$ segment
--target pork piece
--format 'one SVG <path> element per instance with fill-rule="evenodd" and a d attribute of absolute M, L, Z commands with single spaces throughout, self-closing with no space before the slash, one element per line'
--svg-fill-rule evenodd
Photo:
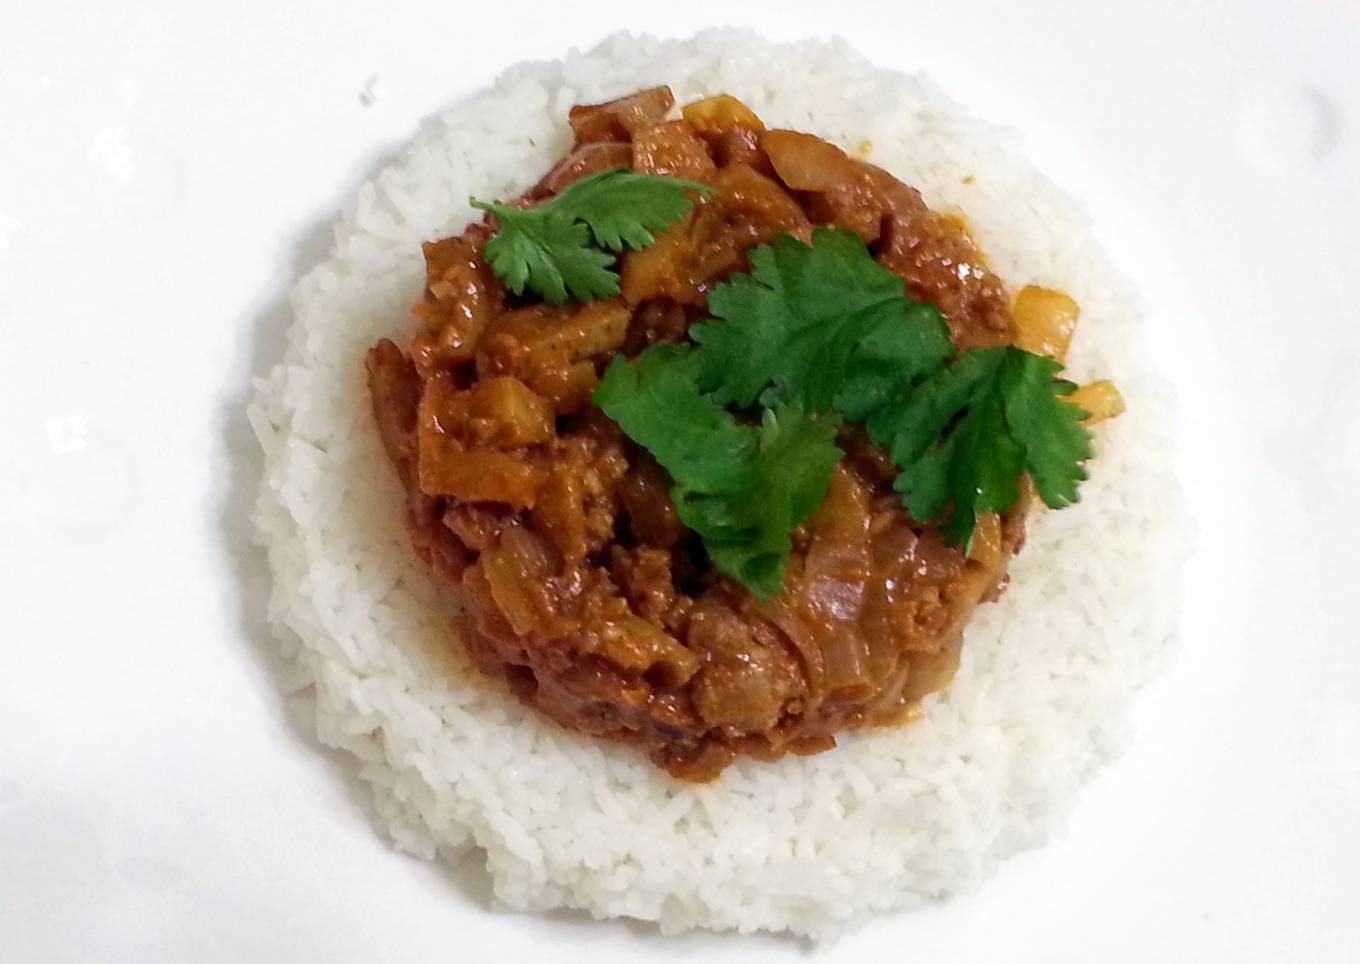
<path fill-rule="evenodd" d="M 866 244 L 873 244 L 881 235 L 885 216 L 889 213 L 889 203 L 873 183 L 866 167 L 848 157 L 839 148 L 811 135 L 785 130 L 771 130 L 761 137 L 760 146 L 770 160 L 779 178 L 787 187 L 811 194 L 805 204 L 814 223 L 839 227 L 858 235 Z"/>
<path fill-rule="evenodd" d="M 392 340 L 383 339 L 367 352 L 366 363 L 370 395 L 379 433 L 385 449 L 405 485 L 411 487 L 414 479 L 417 450 L 416 428 L 417 414 L 424 387 L 415 366 Z"/>
<path fill-rule="evenodd" d="M 427 280 L 423 298 L 411 311 L 424 325 L 412 341 L 411 356 L 423 375 L 429 375 L 444 367 L 471 360 L 485 326 L 503 309 L 504 291 L 483 260 L 482 251 L 490 234 L 485 225 L 475 225 L 459 236 L 423 245 L 427 266 Z"/>
<path fill-rule="evenodd" d="M 600 104 L 575 106 L 570 110 L 568 118 L 578 145 L 596 142 L 629 142 L 635 134 L 661 123 L 674 105 L 674 97 L 668 87 L 656 87 Z"/>
<path fill-rule="evenodd" d="M 827 142 L 793 130 L 770 130 L 742 103 L 724 95 L 686 106 L 674 120 L 670 90 L 658 88 L 570 112 L 577 145 L 517 205 L 534 204 L 590 174 L 617 167 L 702 181 L 713 189 L 650 247 L 622 255 L 620 297 L 557 307 L 509 297 L 482 260 L 489 224 L 425 245 L 427 277 L 409 353 L 384 340 L 367 354 L 368 376 L 378 432 L 407 494 L 405 515 L 415 549 L 460 598 L 465 613 L 458 634 L 481 669 L 561 725 L 596 737 L 639 744 L 657 765 L 686 780 L 712 780 L 739 754 L 763 759 L 824 751 L 846 729 L 901 722 L 928 693 L 947 685 L 958 662 L 963 627 L 977 605 L 1003 591 L 1008 560 L 1022 542 L 1031 487 L 1007 515 L 981 517 L 970 554 L 946 545 L 937 531 L 910 518 L 892 487 L 898 471 L 858 426 L 846 425 L 838 442 L 846 453 L 820 509 L 797 530 L 782 594 L 764 602 L 711 568 L 699 542 L 680 522 L 665 472 L 588 401 L 606 363 L 655 343 L 684 341 L 689 324 L 705 316 L 708 291 L 747 264 L 749 250 L 786 233 L 806 241 L 816 225 L 834 225 L 857 234 L 913 296 L 939 307 L 959 348 L 1013 343 L 1015 335 L 1004 287 L 985 263 L 961 222 L 929 209 L 917 191 Z"/>
<path fill-rule="evenodd" d="M 632 139 L 632 166 L 635 171 L 646 174 L 675 177 L 695 181 L 706 181 L 714 176 L 716 165 L 707 145 L 690 124 L 684 120 L 660 124 L 638 131 Z"/>
<path fill-rule="evenodd" d="M 480 378 L 512 373 L 545 398 L 556 415 L 573 415 L 585 408 L 598 380 L 596 366 L 590 359 L 619 347 L 626 337 L 632 313 L 620 299 L 613 299 L 578 305 L 535 305 L 504 312 L 488 329 L 477 354 L 476 367 Z"/>
<path fill-rule="evenodd" d="M 449 372 L 440 372 L 427 381 L 417 414 L 418 459 L 416 464 L 419 489 L 426 494 L 470 501 L 499 501 L 516 508 L 531 508 L 550 473 L 538 463 L 530 446 L 499 445 L 495 439 L 552 431 L 547 423 L 547 403 L 535 396 L 539 411 L 526 415 L 522 401 L 512 404 L 502 400 L 503 408 L 479 416 L 493 381 L 482 382 L 470 389 L 459 390 Z"/>
<path fill-rule="evenodd" d="M 443 525 L 444 501 L 425 493 L 417 483 L 418 436 L 417 421 L 423 387 L 416 367 L 392 341 L 384 339 L 376 344 L 366 355 L 366 367 L 376 424 L 384 447 L 407 491 L 406 519 L 413 545 L 420 556 L 440 575 L 456 580 L 473 556 L 467 544 Z"/>
<path fill-rule="evenodd" d="M 530 192 L 529 198 L 536 200 L 558 193 L 575 181 L 596 174 L 615 169 L 629 168 L 632 162 L 633 150 L 630 143 L 607 141 L 586 143 L 575 148 L 571 154 L 556 164 Z"/>

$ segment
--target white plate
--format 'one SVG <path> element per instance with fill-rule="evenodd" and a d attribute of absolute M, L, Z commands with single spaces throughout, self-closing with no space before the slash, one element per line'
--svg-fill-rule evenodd
<path fill-rule="evenodd" d="M 800 958 L 795 941 L 705 935 L 662 940 L 647 927 L 492 912 L 474 866 L 455 872 L 396 854 L 375 832 L 346 767 L 317 749 L 281 692 L 262 624 L 263 568 L 247 539 L 257 460 L 242 409 L 249 377 L 278 358 L 287 282 L 321 255 L 335 209 L 430 114 L 519 59 L 551 57 L 624 26 L 676 34 L 731 21 L 780 37 L 841 33 L 878 63 L 927 71 L 978 114 L 1024 131 L 1032 158 L 1088 206 L 1109 251 L 1146 294 L 1163 365 L 1184 393 L 1182 473 L 1200 529 L 1177 665 L 1144 699 L 1132 751 L 1089 789 L 1064 840 L 1013 861 L 979 895 L 876 922 L 841 941 L 827 958 L 968 962 L 1350 961 L 1360 940 L 1360 638 L 1353 612 L 1360 567 L 1360 314 L 1354 303 L 1360 255 L 1360 10 L 1349 0 L 1231 4 L 1205 2 L 898 4 L 688 1 L 682 5 L 375 3 L 368 9 L 330 2 L 23 4 L 10 0 L 0 14 L 0 582 L 0 958 L 18 962 L 327 962 L 559 959 L 588 952 L 594 960 Z"/>

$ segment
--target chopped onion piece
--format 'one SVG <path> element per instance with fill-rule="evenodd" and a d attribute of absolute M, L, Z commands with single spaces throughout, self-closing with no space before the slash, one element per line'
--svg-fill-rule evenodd
<path fill-rule="evenodd" d="M 759 131 L 764 131 L 764 125 L 758 116 L 743 102 L 729 95 L 721 94 L 685 105 L 681 110 L 682 117 L 700 133 L 715 133 L 738 128 Z"/>
<path fill-rule="evenodd" d="M 1015 327 L 1017 346 L 1032 353 L 1049 356 L 1063 362 L 1079 315 L 1079 306 L 1067 295 L 1055 290 L 1029 285 L 1020 290 L 1012 308 L 1012 316 Z"/>
<path fill-rule="evenodd" d="M 1076 405 L 1087 413 L 1088 417 L 1080 423 L 1084 426 L 1090 426 L 1121 414 L 1125 411 L 1125 402 L 1117 387 L 1110 380 L 1099 380 L 1081 386 L 1069 395 L 1063 397 L 1068 403 Z"/>

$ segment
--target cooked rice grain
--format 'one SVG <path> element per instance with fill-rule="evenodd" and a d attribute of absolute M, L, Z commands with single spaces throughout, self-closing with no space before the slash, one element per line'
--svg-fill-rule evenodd
<path fill-rule="evenodd" d="M 870 66 L 841 43 L 772 44 L 746 32 L 714 31 L 680 42 L 618 36 L 560 63 L 519 65 L 487 90 L 457 104 L 394 164 L 362 188 L 336 228 L 333 254 L 296 284 L 287 356 L 259 385 L 251 413 L 267 463 L 256 521 L 276 582 L 268 613 L 303 686 L 313 687 L 319 738 L 353 753 L 373 792 L 379 820 L 401 848 L 428 858 L 482 849 L 499 902 L 523 910 L 567 907 L 656 921 L 666 933 L 695 927 L 782 931 L 823 938 L 866 914 L 972 888 L 1006 856 L 1059 830 L 1081 784 L 1117 751 L 1125 737 L 1131 697 L 1159 663 L 1174 627 L 1184 543 L 1180 495 L 1169 468 L 1174 401 L 1148 366 L 1135 299 L 1095 244 L 1087 220 L 1012 150 L 1012 137 L 969 118 L 925 80 Z M 421 241 L 458 232 L 471 217 L 467 197 L 507 198 L 530 186 L 570 145 L 567 108 L 665 82 L 682 102 L 725 91 L 746 100 L 768 123 L 816 132 L 848 148 L 870 143 L 870 159 L 921 190 L 934 207 L 964 211 L 982 249 L 1010 285 L 1041 284 L 1068 291 L 1084 308 L 1069 364 L 1076 378 L 1114 377 L 1128 400 L 1128 414 L 1099 428 L 1098 454 L 1080 506 L 1036 518 L 1003 600 L 976 613 L 953 687 L 930 701 L 924 721 L 907 728 L 847 735 L 831 753 L 770 763 L 741 760 L 709 787 L 678 783 L 627 747 L 603 746 L 551 724 L 474 670 L 450 634 L 448 592 L 434 585 L 407 542 L 400 488 L 375 434 L 364 377 L 363 351 L 381 336 L 406 341 L 423 276 Z"/>

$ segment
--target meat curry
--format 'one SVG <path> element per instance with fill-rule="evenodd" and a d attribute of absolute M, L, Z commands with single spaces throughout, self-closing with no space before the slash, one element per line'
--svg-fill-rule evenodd
<path fill-rule="evenodd" d="M 656 764 L 684 780 L 710 780 L 740 754 L 763 759 L 826 750 L 843 730 L 905 721 L 953 676 L 969 614 L 1004 589 L 1008 561 L 1021 545 L 1033 491 L 1026 482 L 1010 511 L 982 516 L 968 551 L 948 545 L 934 527 L 911 518 L 892 486 L 898 470 L 858 425 L 841 428 L 842 458 L 821 506 L 797 531 L 781 594 L 764 601 L 713 568 L 671 503 L 666 473 L 589 400 L 610 359 L 683 338 L 690 324 L 705 316 L 706 293 L 734 271 L 746 270 L 746 252 L 783 234 L 806 240 L 817 225 L 853 231 L 914 298 L 939 309 L 957 349 L 1030 343 L 1060 354 L 1076 317 L 1075 305 L 1059 293 L 1027 288 L 1014 305 L 958 219 L 930 210 L 917 190 L 816 136 L 766 127 L 744 104 L 723 95 L 687 105 L 674 120 L 672 93 L 665 87 L 570 111 L 574 149 L 515 204 L 531 207 L 587 175 L 617 168 L 688 179 L 712 189 L 653 244 L 620 257 L 618 297 L 558 306 L 513 296 L 489 269 L 483 251 L 494 230 L 490 218 L 424 248 L 427 284 L 414 313 L 420 326 L 406 348 L 385 340 L 372 348 L 366 361 L 377 426 L 406 491 L 406 514 L 415 548 L 461 600 L 461 640 L 485 674 L 504 679 L 519 698 L 568 728 L 601 738 L 639 744 Z"/>

